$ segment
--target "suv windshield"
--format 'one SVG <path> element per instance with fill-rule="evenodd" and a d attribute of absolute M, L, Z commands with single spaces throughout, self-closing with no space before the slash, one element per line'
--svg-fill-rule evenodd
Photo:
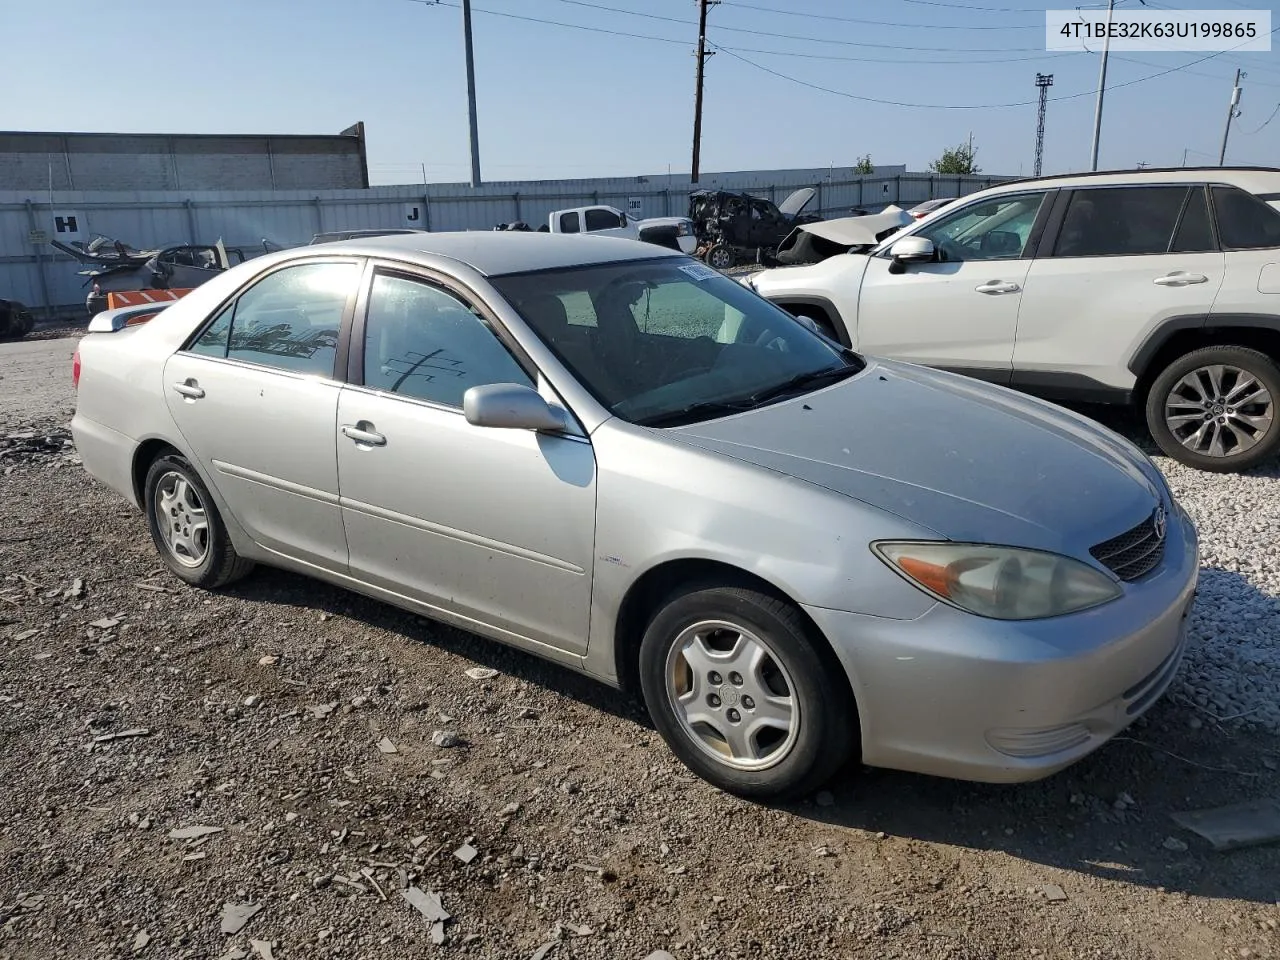
<path fill-rule="evenodd" d="M 666 258 L 565 269 L 493 278 L 492 282 L 590 392 L 616 416 L 636 423 L 666 426 L 710 418 L 796 395 L 856 373 L 865 366 L 859 357 L 817 334 L 738 283 L 690 259 Z"/>

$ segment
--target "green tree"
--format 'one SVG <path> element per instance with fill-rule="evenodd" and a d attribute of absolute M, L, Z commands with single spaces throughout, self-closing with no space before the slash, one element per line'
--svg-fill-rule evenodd
<path fill-rule="evenodd" d="M 962 143 L 956 147 L 944 150 L 940 158 L 931 162 L 929 166 L 931 171 L 944 174 L 975 174 L 981 172 L 981 168 L 976 164 L 976 149 L 967 143 Z"/>
<path fill-rule="evenodd" d="M 874 166 L 871 160 L 870 154 L 866 154 L 858 159 L 852 169 L 854 174 L 863 175 L 874 173 Z"/>

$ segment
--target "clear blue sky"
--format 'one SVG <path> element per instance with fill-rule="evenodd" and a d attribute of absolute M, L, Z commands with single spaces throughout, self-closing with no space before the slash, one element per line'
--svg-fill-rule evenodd
<path fill-rule="evenodd" d="M 184 133 L 335 133 L 358 120 L 366 121 L 373 183 L 421 181 L 464 180 L 469 176 L 461 9 L 411 0 L 57 0 L 2 0 L 0 18 L 6 91 L 0 102 L 0 129 Z M 703 149 L 703 171 L 850 165 L 858 155 L 920 171 L 945 148 L 973 136 L 982 169 L 996 174 L 1031 173 L 1036 107 L 953 109 L 1035 99 L 1034 74 L 1053 73 L 1052 97 L 1082 96 L 1049 103 L 1045 172 L 1087 169 L 1098 66 L 1096 54 L 1046 54 L 1043 9 L 1075 6 L 1026 0 L 741 0 L 727 0 L 712 9 L 708 37 L 723 49 L 708 64 Z M 696 3 L 692 0 L 476 0 L 474 21 L 483 173 L 486 180 L 607 176 L 688 171 L 691 133 Z M 1190 162 L 1216 162 L 1235 67 L 1249 73 L 1227 157 L 1233 162 L 1280 165 L 1280 117 L 1262 127 L 1280 101 L 1280 39 L 1272 53 L 1228 53 L 1167 75 L 1108 91 L 1101 148 L 1101 166 L 1178 165 L 1186 148 Z M 1192 63 L 1206 54 L 1148 52 L 1112 54 L 1108 87 Z M 1273 26 L 1280 26 L 1280 5 L 1233 0 L 1150 0 L 1151 7 L 1272 9 Z M 952 106 L 939 110 L 877 104 L 807 87 L 759 68 L 863 98 Z M 559 26 L 511 17 L 559 21 Z"/>

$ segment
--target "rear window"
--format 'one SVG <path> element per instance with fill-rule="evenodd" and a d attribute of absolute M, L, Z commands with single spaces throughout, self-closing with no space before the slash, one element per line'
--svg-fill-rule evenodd
<path fill-rule="evenodd" d="M 1280 213 L 1263 200 L 1235 187 L 1214 186 L 1212 192 L 1219 233 L 1224 247 L 1236 249 L 1260 249 L 1280 247 Z"/>

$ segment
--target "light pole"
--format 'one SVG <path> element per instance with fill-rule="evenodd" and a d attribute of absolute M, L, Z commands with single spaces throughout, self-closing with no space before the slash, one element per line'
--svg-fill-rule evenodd
<path fill-rule="evenodd" d="M 1096 98 L 1095 116 L 1091 155 L 1091 171 L 1097 171 L 1100 135 L 1109 53 L 1110 29 L 1114 15 L 1115 0 L 1108 0 L 1108 6 L 1107 27 L 1102 54 L 1099 80 Z"/>

